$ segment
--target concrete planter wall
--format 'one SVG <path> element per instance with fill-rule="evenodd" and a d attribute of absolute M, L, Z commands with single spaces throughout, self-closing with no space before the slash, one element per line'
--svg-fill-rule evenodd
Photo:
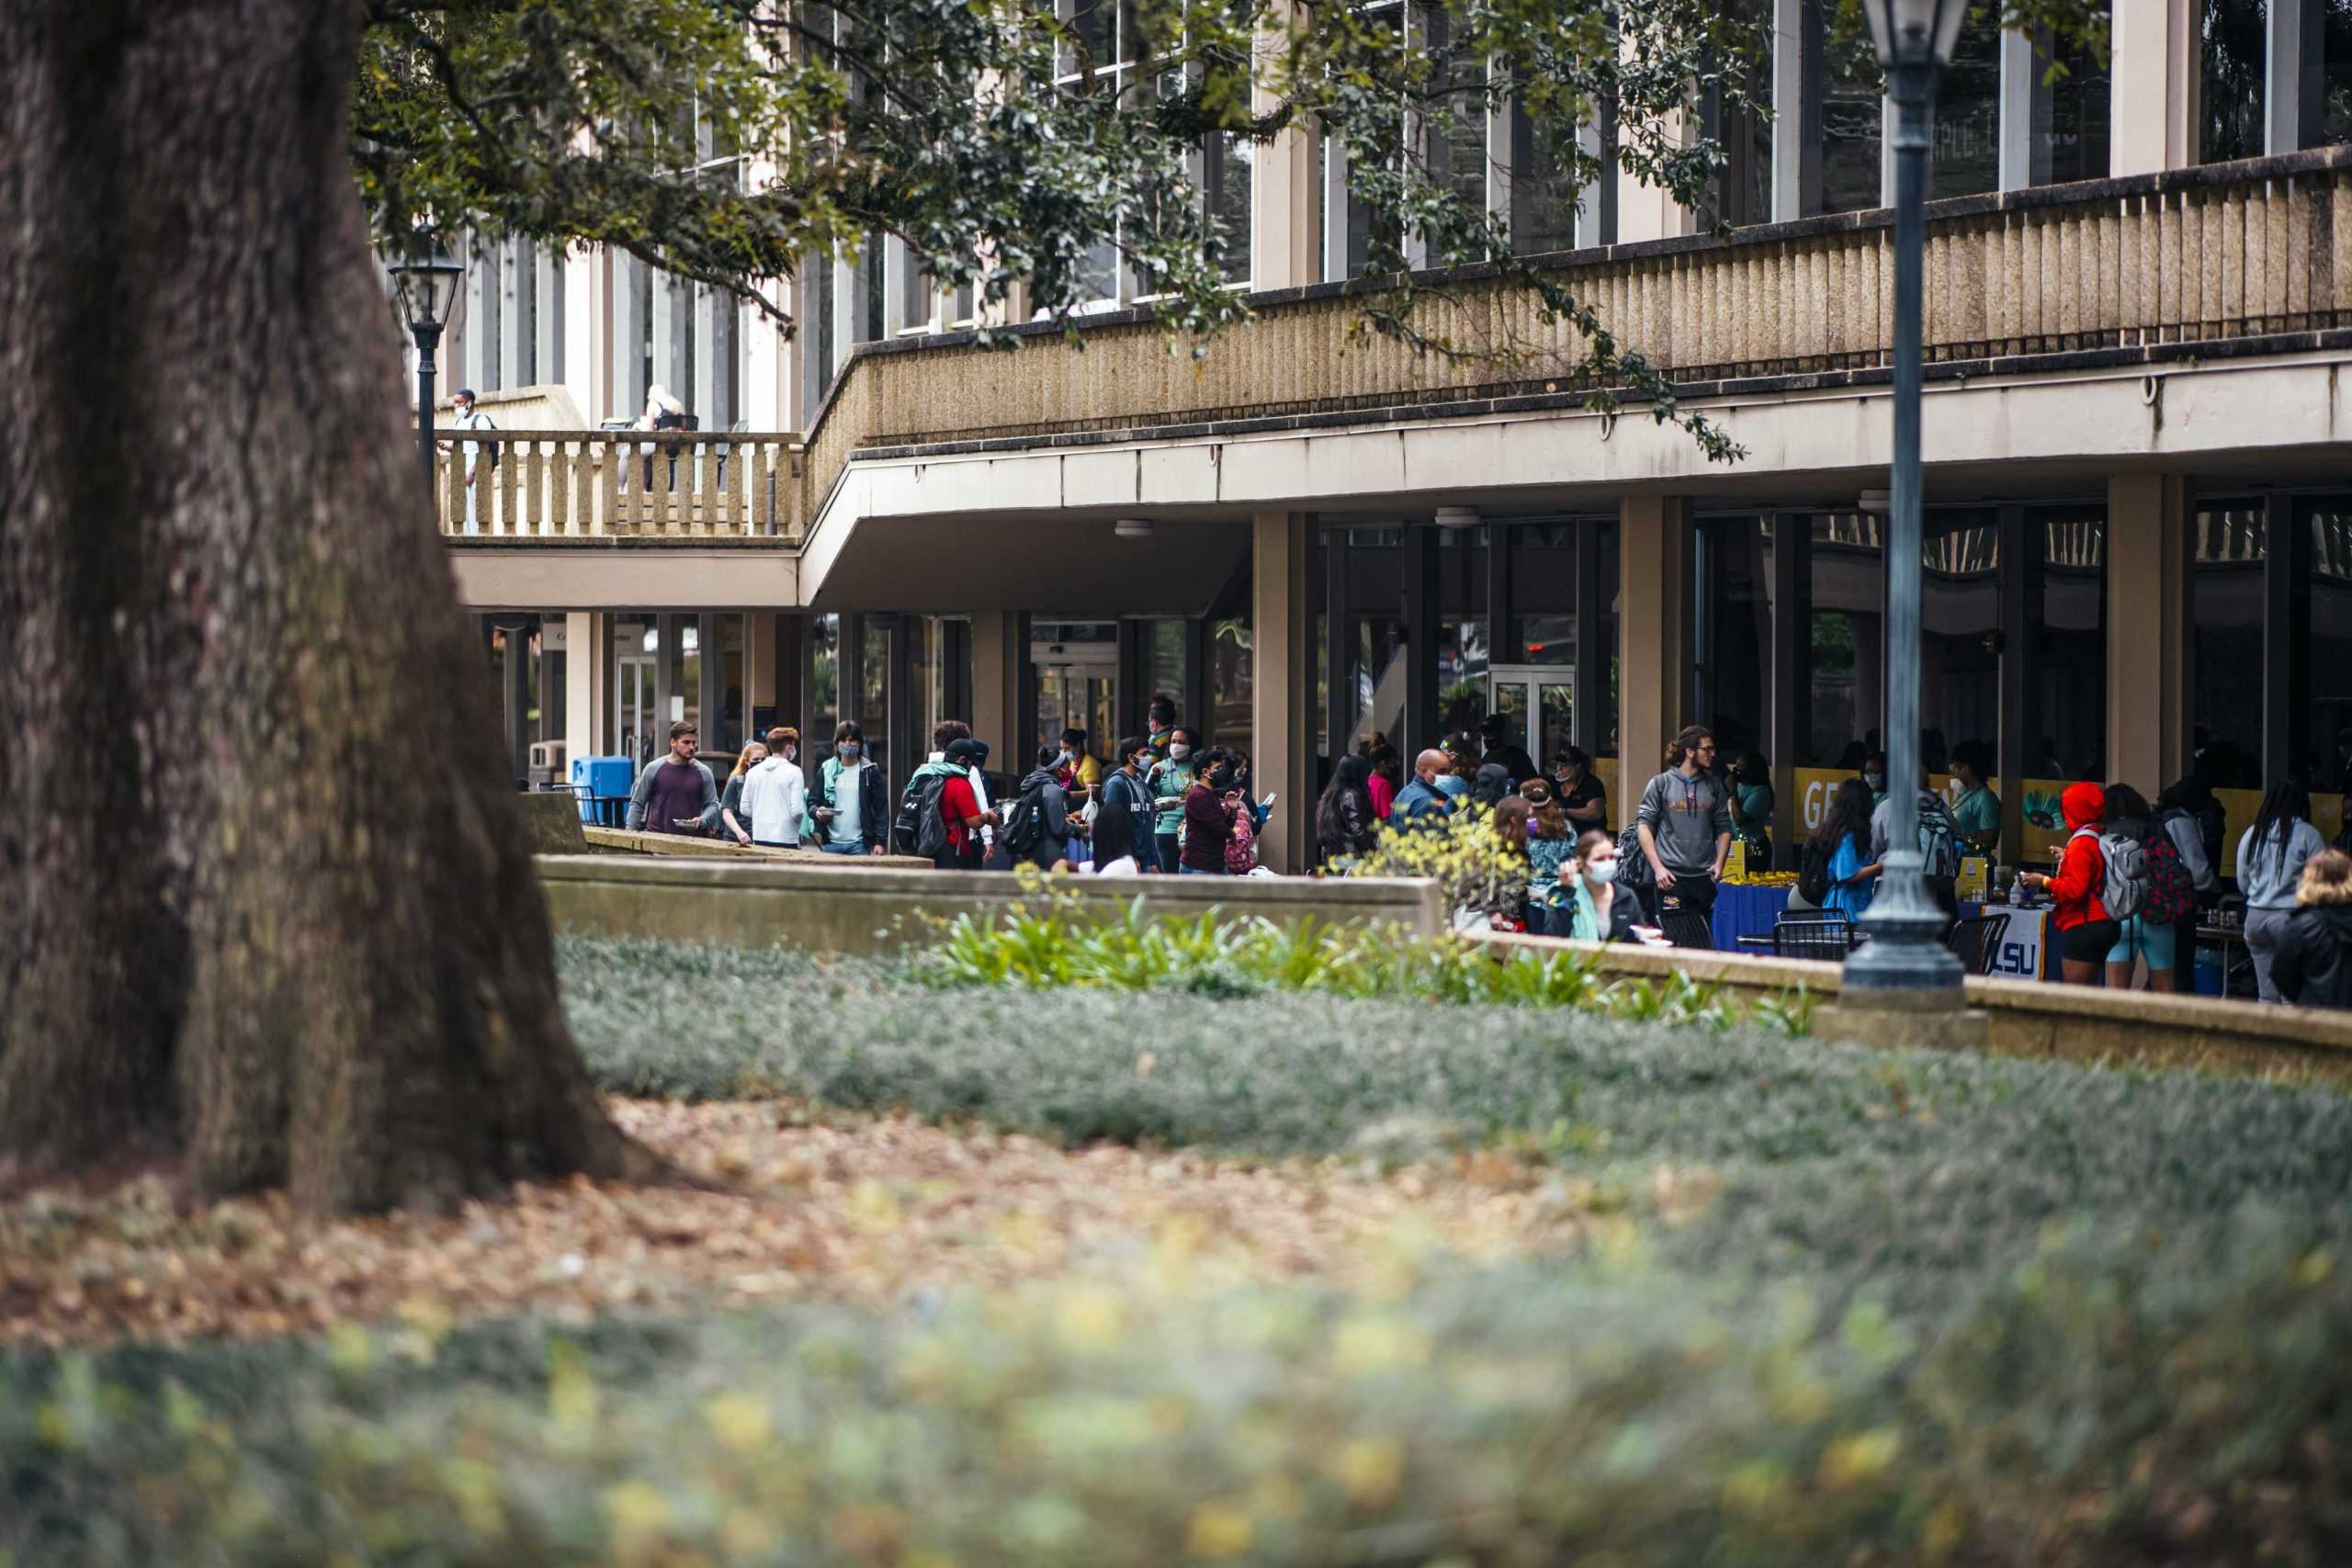
<path fill-rule="evenodd" d="M 556 930 L 596 935 L 731 942 L 763 947 L 778 942 L 817 952 L 876 953 L 928 937 L 917 916 L 944 917 L 1006 908 L 1023 897 L 1021 879 L 1010 873 L 944 873 L 919 863 L 844 861 L 814 855 L 790 861 L 734 862 L 647 856 L 540 855 L 536 862 Z M 1352 879 L 1341 885 L 1306 878 L 1061 877 L 1049 880 L 1053 894 L 1073 899 L 1081 916 L 1117 919 L 1138 895 L 1153 915 L 1183 919 L 1214 909 L 1233 919 L 1261 917 L 1288 927 L 1308 918 L 1334 924 L 1394 923 L 1418 934 L 1434 934 L 1442 926 L 1437 884 L 1428 880 Z"/>
<path fill-rule="evenodd" d="M 2002 1054 L 2090 1062 L 2125 1062 L 2151 1067 L 2190 1066 L 2257 1074 L 2274 1072 L 2352 1084 L 2352 1013 L 2304 1010 L 2204 998 L 2128 992 L 2007 978 L 1971 977 L 1965 982 L 1969 1005 L 1984 1010 L 1989 1021 L 1989 1048 Z M 1839 970 L 1833 964 L 1752 955 L 1563 942 L 1491 933 L 1479 938 L 1502 953 L 1520 946 L 1592 953 L 1610 973 L 1664 980 L 1679 971 L 1745 1000 L 1791 993 L 1800 987 L 1827 1003 L 1839 998 Z"/>

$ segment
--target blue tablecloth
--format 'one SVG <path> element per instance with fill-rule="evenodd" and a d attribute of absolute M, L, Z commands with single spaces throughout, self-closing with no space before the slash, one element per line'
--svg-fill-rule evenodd
<path fill-rule="evenodd" d="M 1769 935 L 1787 908 L 1791 888 L 1785 886 L 1727 886 L 1719 887 L 1713 922 L 1713 944 L 1718 951 L 1739 952 L 1739 937 L 1751 934 Z"/>

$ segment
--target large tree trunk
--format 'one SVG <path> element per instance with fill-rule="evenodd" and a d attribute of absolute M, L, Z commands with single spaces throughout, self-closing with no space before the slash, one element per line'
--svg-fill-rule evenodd
<path fill-rule="evenodd" d="M 0 9 L 0 1159 L 22 1174 L 174 1153 L 207 1194 L 280 1184 L 318 1211 L 449 1203 L 534 1175 L 650 1175 L 653 1162 L 606 1120 L 560 1017 L 546 915 L 523 844 L 481 663 L 427 509 L 391 327 L 346 161 L 345 111 L 361 16 L 350 0 L 13 0 Z"/>

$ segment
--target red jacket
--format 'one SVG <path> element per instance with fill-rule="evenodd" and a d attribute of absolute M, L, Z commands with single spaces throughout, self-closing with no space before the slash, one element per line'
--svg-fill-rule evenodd
<path fill-rule="evenodd" d="M 2104 791 L 2096 784 L 2079 783 L 2069 786 L 2062 795 L 2062 811 L 2069 829 L 2076 830 L 2067 842 L 2059 871 L 2051 878 L 2048 890 L 2054 903 L 2051 921 L 2060 931 L 2110 919 L 2101 899 L 2105 865 L 2096 829 L 2106 809 Z"/>

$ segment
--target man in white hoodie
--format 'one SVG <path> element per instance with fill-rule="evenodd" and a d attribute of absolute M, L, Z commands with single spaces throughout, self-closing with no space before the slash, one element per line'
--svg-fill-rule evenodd
<path fill-rule="evenodd" d="M 807 779 L 797 761 L 798 737 L 795 728 L 782 727 L 771 729 L 766 736 L 769 756 L 752 769 L 746 778 L 741 798 L 744 811 L 750 816 L 754 844 L 769 847 L 797 848 L 800 826 L 806 807 Z"/>

